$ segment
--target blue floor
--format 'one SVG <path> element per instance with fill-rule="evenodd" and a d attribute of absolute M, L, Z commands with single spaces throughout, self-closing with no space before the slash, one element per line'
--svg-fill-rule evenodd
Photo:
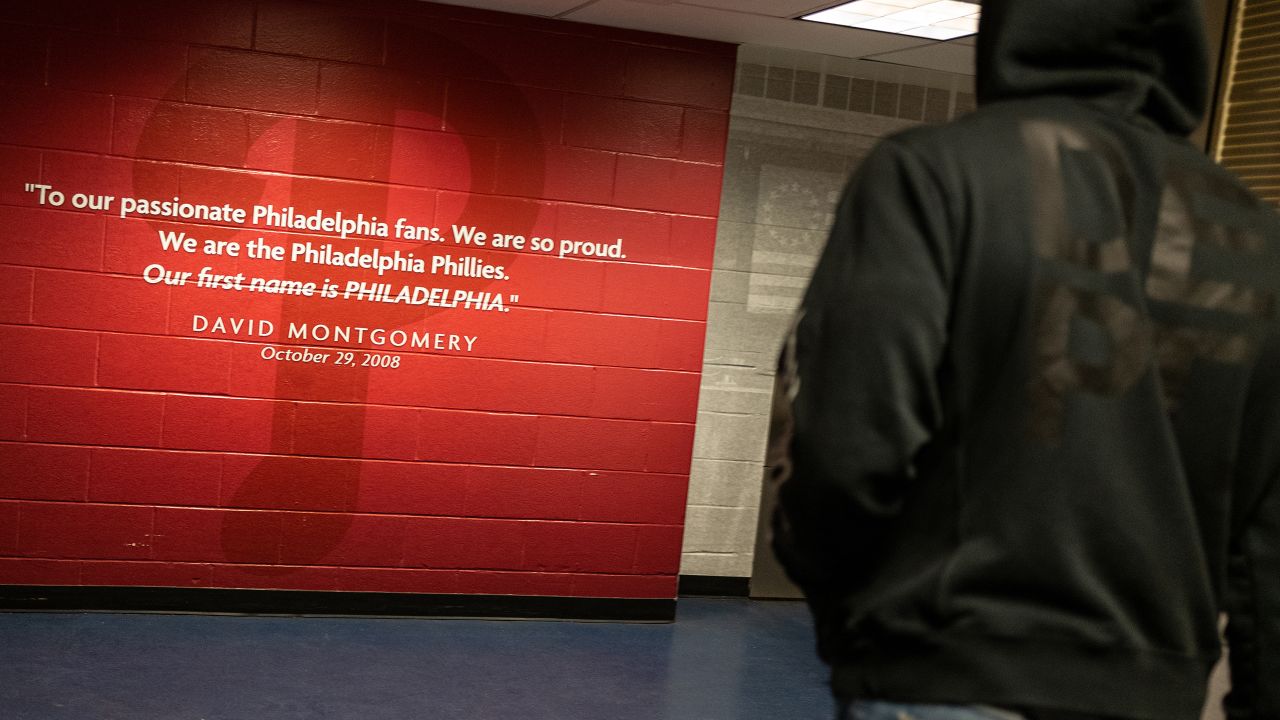
<path fill-rule="evenodd" d="M 824 720 L 832 715 L 823 667 L 813 654 L 810 621 L 802 603 L 687 598 L 680 600 L 675 624 L 638 624 L 106 614 L 0 613 L 0 718 L 7 720 L 404 720 L 408 719 L 547 720 Z"/>

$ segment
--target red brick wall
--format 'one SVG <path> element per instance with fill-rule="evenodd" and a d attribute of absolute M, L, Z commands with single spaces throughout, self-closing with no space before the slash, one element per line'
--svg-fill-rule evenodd
<path fill-rule="evenodd" d="M 39 1 L 0 5 L 0 420 L 0 584 L 180 586 L 631 597 L 674 597 L 696 406 L 733 62 L 729 46 L 397 0 L 336 3 L 223 0 Z M 187 203 L 247 209 L 265 205 L 440 228 L 440 242 L 287 230 L 248 223 L 119 214 L 123 198 L 174 199 Z M 503 307 L 487 310 L 249 291 L 252 278 L 345 286 L 347 281 L 500 294 Z M 385 273 L 289 260 L 294 242 L 414 254 L 428 269 Z M 438 334 L 440 348 L 286 338 L 295 324 Z M 503 267 L 506 281 L 431 273 L 431 259 L 442 254 Z M 526 237 L 523 250 L 455 245 L 454 225 Z M 603 260 L 559 254 L 562 239 L 622 244 L 626 258 Z M 305 347 L 329 356 L 324 364 L 263 359 L 263 351 Z M 160 231 L 184 232 L 200 241 L 194 252 L 161 248 Z M 243 276 L 240 290 L 197 286 L 198 272 Z M 248 243 L 258 238 L 287 250 L 284 261 L 247 257 Z M 149 265 L 194 274 L 182 284 L 146 281 Z M 264 336 L 213 327 L 216 318 L 249 318 Z M 114 196 L 107 209 L 75 208 L 77 194 Z M 239 243 L 238 257 L 206 253 L 209 240 Z M 552 239 L 550 254 L 531 247 L 533 237 Z M 397 367 L 361 367 L 366 356 Z"/>

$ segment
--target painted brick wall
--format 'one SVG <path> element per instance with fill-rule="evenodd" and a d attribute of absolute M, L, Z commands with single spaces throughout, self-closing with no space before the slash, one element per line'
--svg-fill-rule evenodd
<path fill-rule="evenodd" d="M 0 319 L 0 584 L 187 586 L 672 598 L 679 564 L 734 63 L 730 46 L 397 0 L 358 2 L 148 0 L 44 1 L 0 5 Z M 442 240 L 353 235 L 226 221 L 119 213 L 124 198 L 173 200 L 250 210 L 265 205 L 440 229 Z M 248 255 L 248 244 L 261 236 L 265 246 L 330 245 L 338 252 L 413 253 L 427 268 L 386 272 Z M 321 297 L 322 288 L 348 282 L 484 293 L 489 309 L 369 301 L 375 294 Z M 453 226 L 525 237 L 523 249 L 455 244 Z M 498 279 L 433 273 L 433 257 L 503 267 Z M 292 328 L 367 328 L 364 340 L 288 339 Z M 559 245 L 565 239 L 610 245 L 622 238 L 625 258 L 597 259 Z M 313 297 L 248 290 L 252 278 L 316 284 Z M 324 363 L 277 360 L 274 349 L 305 348 L 327 355 Z M 201 269 L 241 279 L 241 290 L 198 286 Z M 196 251 L 162 249 L 162 231 L 197 237 Z M 106 209 L 75 208 L 77 193 L 115 197 Z M 238 242 L 238 257 L 206 253 L 205 241 Z M 532 248 L 534 237 L 552 239 L 551 253 Z M 394 346 L 415 333 L 428 347 Z"/>

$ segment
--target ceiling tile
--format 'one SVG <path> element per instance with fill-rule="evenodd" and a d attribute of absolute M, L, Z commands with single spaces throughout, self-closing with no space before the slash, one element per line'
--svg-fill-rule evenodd
<path fill-rule="evenodd" d="M 568 11 L 583 4 L 586 0 L 431 0 L 440 4 L 453 5 L 492 10 L 511 13 L 547 17 L 553 17 Z"/>
<path fill-rule="evenodd" d="M 747 43 L 800 50 L 850 58 L 857 58 L 927 45 L 934 45 L 935 41 L 883 33 L 692 6 L 683 3 L 662 7 L 632 0 L 599 0 L 565 15 L 564 19 L 608 26 L 642 30 L 736 43 Z"/>
<path fill-rule="evenodd" d="M 951 41 L 926 46 L 879 54 L 871 58 L 877 61 L 930 69 L 973 75 L 976 54 L 974 46 Z"/>
<path fill-rule="evenodd" d="M 679 0 L 680 4 L 691 6 L 717 9 L 736 12 L 762 15 L 781 18 L 792 18 L 831 6 L 840 0 Z"/>

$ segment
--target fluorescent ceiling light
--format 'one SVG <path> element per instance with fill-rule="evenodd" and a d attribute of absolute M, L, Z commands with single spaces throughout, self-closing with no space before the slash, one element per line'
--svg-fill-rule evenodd
<path fill-rule="evenodd" d="M 977 4 L 955 0 L 855 0 L 841 5 L 800 17 L 805 20 L 941 40 L 947 40 L 975 34 L 981 9 Z"/>

